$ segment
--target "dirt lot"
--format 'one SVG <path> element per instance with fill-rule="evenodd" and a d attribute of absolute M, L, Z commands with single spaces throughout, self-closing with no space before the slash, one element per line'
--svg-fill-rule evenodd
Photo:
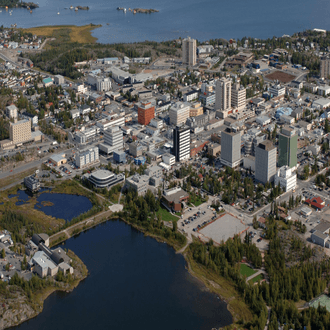
<path fill-rule="evenodd" d="M 276 71 L 264 77 L 270 80 L 278 80 L 283 83 L 287 83 L 293 80 L 294 80 L 295 76 L 293 75 L 291 75 L 281 71 Z"/>

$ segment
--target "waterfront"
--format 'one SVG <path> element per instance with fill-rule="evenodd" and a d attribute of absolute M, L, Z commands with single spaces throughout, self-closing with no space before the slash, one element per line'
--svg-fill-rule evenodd
<path fill-rule="evenodd" d="M 280 0 L 275 5 L 267 1 L 252 0 L 248 2 L 242 0 L 230 1 L 218 1 L 214 0 L 202 2 L 195 0 L 178 2 L 173 0 L 163 2 L 159 0 L 142 0 L 138 3 L 132 0 L 114 1 L 104 0 L 92 3 L 87 0 L 75 0 L 71 2 L 64 0 L 51 1 L 47 0 L 39 0 L 40 8 L 34 9 L 31 15 L 25 8 L 15 8 L 12 15 L 4 10 L 0 14 L 1 24 L 8 27 L 12 24 L 17 23 L 19 27 L 30 27 L 48 25 L 66 25 L 70 24 L 83 25 L 91 23 L 102 24 L 101 28 L 96 29 L 92 33 L 100 43 L 133 42 L 148 40 L 160 41 L 189 36 L 201 40 L 207 40 L 211 38 L 241 38 L 245 36 L 264 38 L 289 34 L 306 29 L 317 28 L 330 29 L 330 23 L 327 14 L 330 9 L 330 3 L 319 0 L 313 1 L 300 1 L 294 0 L 289 2 Z M 126 14 L 122 11 L 115 10 L 118 6 L 127 8 L 151 8 L 159 10 L 159 13 L 134 15 L 127 10 Z M 75 11 L 69 9 L 70 5 L 77 6 L 89 6 L 90 10 L 83 10 Z"/>
<path fill-rule="evenodd" d="M 45 302 L 43 312 L 33 319 L 15 328 L 20 330 L 29 329 L 59 329 L 65 324 L 65 328 L 94 329 L 110 328 L 121 329 L 141 328 L 146 330 L 156 328 L 161 329 L 194 329 L 209 330 L 213 327 L 221 327 L 229 324 L 233 321 L 225 303 L 219 300 L 215 295 L 205 291 L 199 282 L 189 274 L 185 267 L 186 263 L 182 255 L 176 254 L 172 248 L 140 233 L 120 220 L 107 222 L 65 242 L 61 247 L 73 250 L 82 260 L 86 265 L 91 274 L 73 292 L 68 294 L 59 292 L 51 295 Z"/>

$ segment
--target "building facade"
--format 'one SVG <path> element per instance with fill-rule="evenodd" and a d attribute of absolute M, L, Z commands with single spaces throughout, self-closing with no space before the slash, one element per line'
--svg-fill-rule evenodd
<path fill-rule="evenodd" d="M 275 176 L 275 186 L 280 185 L 282 189 L 286 192 L 293 190 L 296 188 L 297 178 L 295 173 L 292 173 L 292 169 L 287 166 L 282 166 L 277 172 Z"/>
<path fill-rule="evenodd" d="M 86 149 L 79 152 L 77 152 L 75 160 L 76 165 L 80 168 L 83 168 L 99 161 L 99 151 L 98 147 L 94 147 L 92 148 Z"/>
<path fill-rule="evenodd" d="M 31 140 L 31 124 L 30 120 L 26 119 L 11 123 L 10 124 L 9 131 L 10 139 L 14 144 L 24 142 L 30 140 Z"/>
<path fill-rule="evenodd" d="M 226 166 L 228 166 L 232 168 L 235 168 L 240 165 L 241 159 L 241 136 L 240 132 L 234 132 L 231 128 L 227 128 L 225 131 L 221 132 L 221 163 Z"/>
<path fill-rule="evenodd" d="M 320 77 L 323 78 L 328 78 L 330 75 L 330 59 L 325 57 L 322 57 L 320 63 Z"/>
<path fill-rule="evenodd" d="M 187 38 L 182 40 L 182 61 L 184 64 L 193 66 L 196 65 L 196 40 L 189 37 Z"/>
<path fill-rule="evenodd" d="M 241 110 L 245 108 L 246 106 L 246 89 L 242 86 L 240 86 L 240 83 L 235 83 L 231 91 L 231 104 L 232 108 L 239 110 Z"/>
<path fill-rule="evenodd" d="M 123 131 L 117 126 L 110 128 L 104 132 L 104 143 L 110 146 L 111 147 L 111 151 L 110 152 L 121 150 L 122 150 L 124 146 L 123 137 Z"/>
<path fill-rule="evenodd" d="M 150 122 L 155 116 L 155 107 L 150 103 L 152 102 L 142 102 L 140 106 L 138 108 L 138 123 L 140 123 L 142 125 L 148 125 Z"/>
<path fill-rule="evenodd" d="M 181 162 L 179 161 L 188 160 L 190 157 L 190 128 L 188 127 L 178 127 L 178 126 L 174 129 L 173 134 L 173 147 L 174 155 L 176 159 L 176 161 Z"/>
<path fill-rule="evenodd" d="M 297 165 L 297 145 L 298 139 L 295 130 L 291 129 L 290 127 L 286 126 L 287 127 L 283 127 L 281 133 L 279 133 L 279 153 L 278 166 L 281 167 L 287 165 L 291 168 L 296 167 Z"/>
<path fill-rule="evenodd" d="M 191 117 L 195 117 L 203 114 L 203 108 L 200 102 L 196 102 L 192 104 L 191 103 L 189 115 Z"/>
<path fill-rule="evenodd" d="M 169 112 L 170 124 L 173 125 L 177 126 L 178 125 L 185 124 L 187 119 L 189 118 L 190 111 L 190 107 L 189 104 L 181 102 L 177 102 L 170 108 Z"/>
<path fill-rule="evenodd" d="M 276 160 L 277 150 L 271 141 L 267 140 L 257 145 L 255 153 L 255 179 L 260 182 L 265 184 L 267 182 L 272 182 L 276 174 Z"/>
<path fill-rule="evenodd" d="M 230 79 L 222 78 L 216 82 L 215 104 L 215 109 L 218 110 L 227 110 L 231 109 L 231 83 Z"/>

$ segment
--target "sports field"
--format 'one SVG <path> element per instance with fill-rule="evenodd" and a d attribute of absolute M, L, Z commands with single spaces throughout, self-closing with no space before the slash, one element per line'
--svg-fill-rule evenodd
<path fill-rule="evenodd" d="M 326 307 L 327 311 L 330 312 L 330 298 L 329 296 L 324 294 L 320 296 L 314 300 L 313 300 L 308 304 L 312 307 L 316 308 L 320 305 Z"/>

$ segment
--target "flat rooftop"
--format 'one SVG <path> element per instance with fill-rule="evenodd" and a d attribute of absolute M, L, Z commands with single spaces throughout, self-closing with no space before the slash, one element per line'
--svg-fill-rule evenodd
<path fill-rule="evenodd" d="M 231 215 L 226 213 L 215 221 L 209 224 L 201 230 L 199 232 L 206 238 L 211 239 L 218 244 L 222 242 L 220 241 L 225 241 L 229 238 L 233 238 L 235 234 L 240 234 L 249 227 L 244 224 L 237 218 Z"/>

